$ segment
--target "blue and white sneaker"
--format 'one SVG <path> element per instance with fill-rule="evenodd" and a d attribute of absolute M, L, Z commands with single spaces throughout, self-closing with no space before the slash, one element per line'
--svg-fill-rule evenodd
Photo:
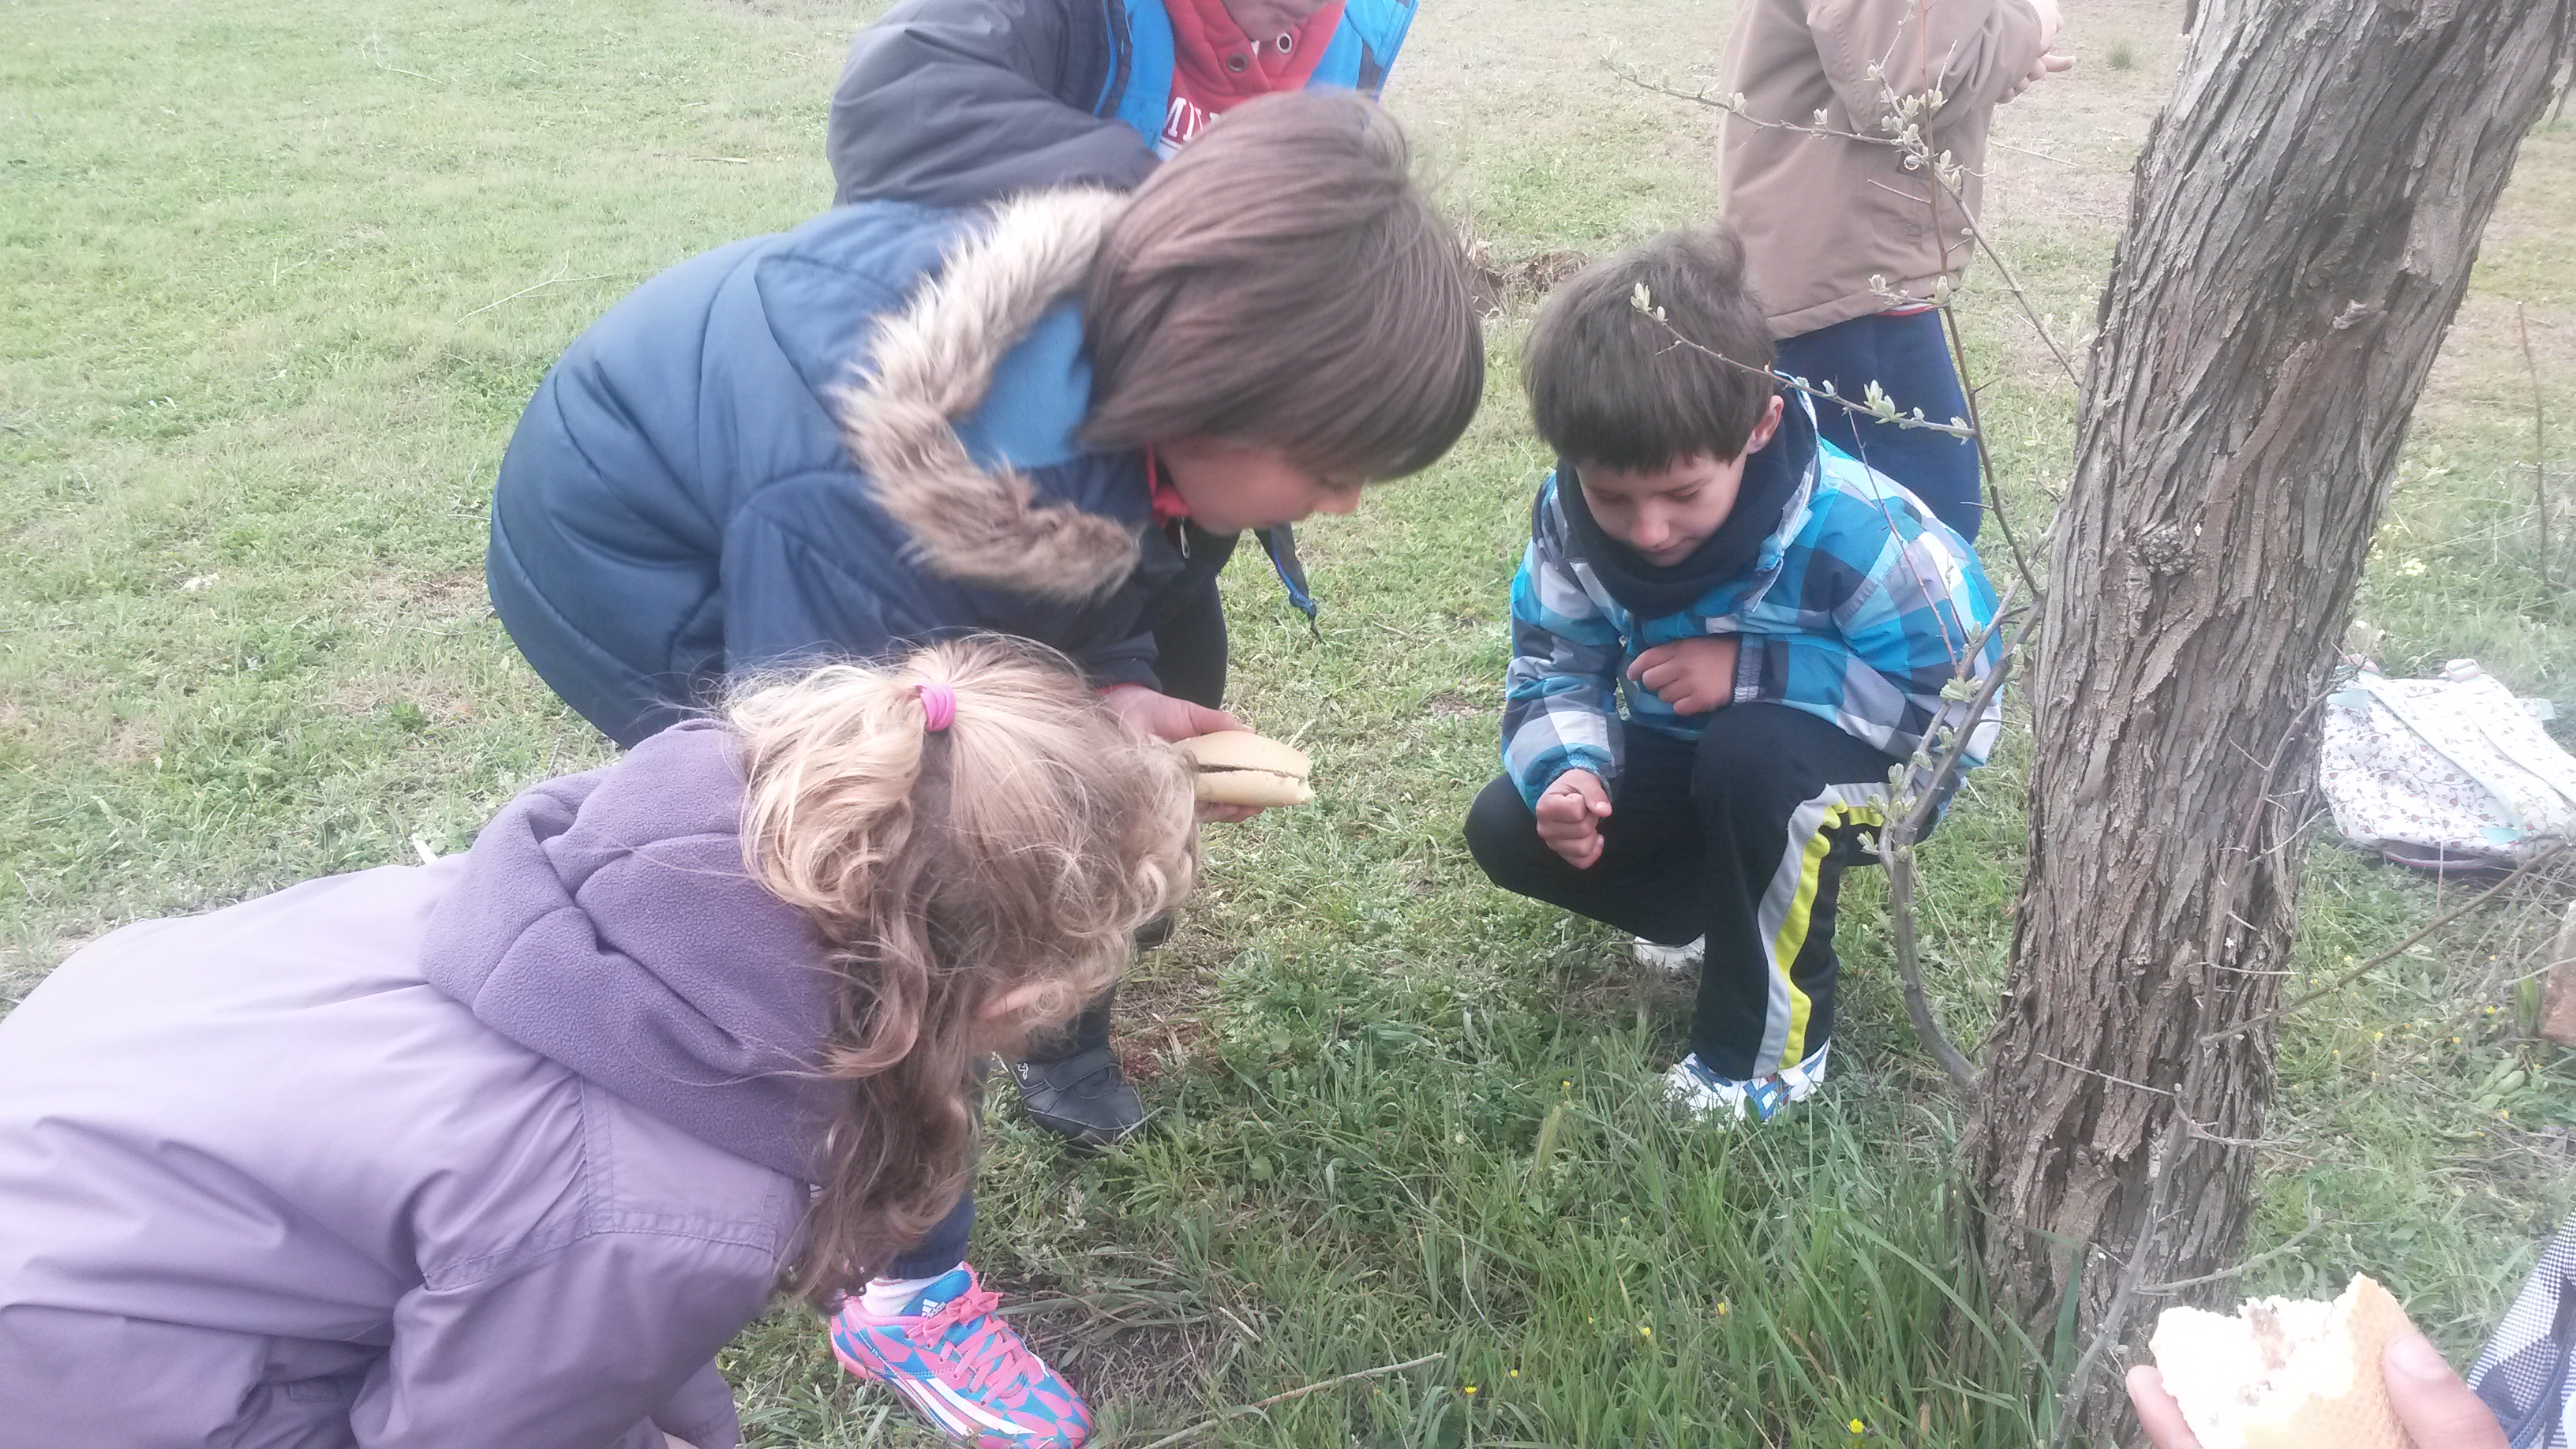
<path fill-rule="evenodd" d="M 1769 1076 L 1748 1080 L 1725 1078 L 1709 1070 L 1693 1052 L 1666 1073 L 1665 1095 L 1694 1120 L 1742 1122 L 1749 1113 L 1757 1123 L 1768 1123 L 1788 1104 L 1810 1098 L 1824 1080 L 1830 1046 L 1829 1041 L 1804 1060 Z"/>
<path fill-rule="evenodd" d="M 931 1283 L 898 1315 L 870 1314 L 856 1295 L 846 1299 L 832 1320 L 829 1335 L 836 1357 L 852 1375 L 888 1384 L 947 1434 L 978 1449 L 1077 1449 L 1088 1437 L 1092 1423 L 1084 1401 L 1027 1346 L 996 1309 L 998 1294 L 982 1288 L 972 1269 L 961 1266 Z"/>

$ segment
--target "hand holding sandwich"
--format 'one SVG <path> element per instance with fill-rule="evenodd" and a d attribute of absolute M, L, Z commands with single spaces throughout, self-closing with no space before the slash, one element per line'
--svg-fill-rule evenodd
<path fill-rule="evenodd" d="M 1239 730 L 1243 727 L 1227 712 L 1202 706 L 1140 685 L 1124 684 L 1112 687 L 1101 696 L 1104 704 L 1132 729 L 1146 735 L 1175 743 L 1207 734 Z M 1201 821 L 1240 822 L 1258 814 L 1261 807 L 1202 802 L 1197 813 Z"/>
<path fill-rule="evenodd" d="M 2494 1414 L 2421 1333 L 2408 1333 L 2390 1341 L 2380 1356 L 2381 1372 L 2392 1408 L 2414 1442 L 2429 1449 L 2508 1449 L 2508 1440 Z M 2142 1428 L 2154 1449 L 2203 1449 L 2157 1367 L 2143 1364 L 2130 1370 L 2126 1387 Z"/>

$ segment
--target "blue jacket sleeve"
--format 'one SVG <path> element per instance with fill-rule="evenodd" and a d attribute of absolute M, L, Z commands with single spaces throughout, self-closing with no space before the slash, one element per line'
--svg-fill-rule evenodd
<path fill-rule="evenodd" d="M 1767 701 L 1791 705 L 1828 719 L 1851 735 L 1893 756 L 1908 757 L 1944 728 L 1972 730 L 1962 767 L 1981 766 L 1990 752 L 2001 714 L 1995 700 L 1971 722 L 1964 701 L 1944 697 L 1953 681 L 1979 681 L 2000 659 L 2000 641 L 1991 635 L 1998 599 L 1973 550 L 1935 523 L 1908 538 L 1886 527 L 1837 530 L 1817 546 L 1858 568 L 1834 571 L 1847 585 L 1830 603 L 1833 635 L 1747 638 L 1738 659 L 1734 702 Z"/>
<path fill-rule="evenodd" d="M 1560 538 L 1546 525 L 1551 513 L 1543 496 L 1532 538 L 1511 589 L 1514 656 L 1508 668 L 1502 729 L 1504 768 L 1531 807 L 1558 776 L 1575 768 L 1589 771 L 1614 788 L 1622 762 L 1623 731 L 1617 714 L 1616 689 L 1624 648 L 1622 632 L 1583 589 L 1564 559 Z"/>
<path fill-rule="evenodd" d="M 954 208 L 1035 187 L 1090 183 L 1128 190 L 1157 164 L 1152 146 L 1134 128 L 1093 113 L 1115 78 L 1117 59 L 1111 27 L 1123 21 L 1113 0 L 905 0 L 856 37 L 831 103 L 826 148 L 836 181 L 835 204 L 890 198 Z"/>

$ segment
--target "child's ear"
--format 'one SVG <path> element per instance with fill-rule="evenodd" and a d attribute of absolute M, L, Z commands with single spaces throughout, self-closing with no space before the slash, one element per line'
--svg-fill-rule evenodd
<path fill-rule="evenodd" d="M 1785 400 L 1782 394 L 1775 392 L 1770 399 L 1765 413 L 1750 434 L 1744 451 L 1748 454 L 1759 451 L 1768 446 L 1777 432 L 1784 412 Z"/>

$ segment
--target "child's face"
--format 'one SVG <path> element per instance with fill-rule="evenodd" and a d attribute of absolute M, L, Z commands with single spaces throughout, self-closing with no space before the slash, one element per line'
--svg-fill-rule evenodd
<path fill-rule="evenodd" d="M 1228 533 L 1300 522 L 1316 513 L 1349 514 L 1359 505 L 1362 480 L 1326 478 L 1310 473 L 1277 449 L 1221 439 L 1188 439 L 1157 445 L 1156 454 L 1172 487 L 1189 507 L 1192 519 L 1211 533 Z"/>
<path fill-rule="evenodd" d="M 1658 468 L 1641 470 L 1620 469 L 1578 461 L 1577 467 L 1586 502 L 1600 527 L 1659 567 L 1682 562 L 1723 524 L 1736 505 L 1747 457 L 1767 446 L 1777 429 L 1783 403 L 1776 395 L 1739 456 L 1722 460 L 1705 453 L 1691 455 Z"/>

